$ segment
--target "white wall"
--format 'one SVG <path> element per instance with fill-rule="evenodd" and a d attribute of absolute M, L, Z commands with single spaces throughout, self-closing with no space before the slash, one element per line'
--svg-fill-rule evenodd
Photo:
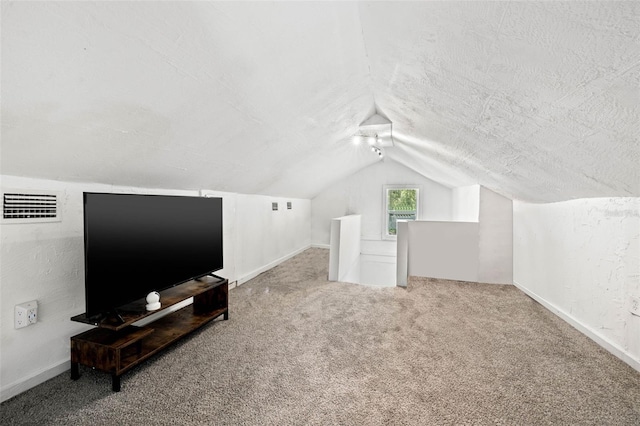
<path fill-rule="evenodd" d="M 328 188 L 314 198 L 311 203 L 312 228 L 311 232 L 312 244 L 327 246 L 330 242 L 330 224 L 332 218 L 355 214 L 362 215 L 362 253 L 395 255 L 395 241 L 382 241 L 383 217 L 383 185 L 403 184 L 420 186 L 420 220 L 451 220 L 451 189 L 432 181 L 394 161 L 387 158 L 369 166 Z"/>
<path fill-rule="evenodd" d="M 531 204 L 514 201 L 514 284 L 526 292 L 610 351 L 640 371 L 640 318 L 628 312 L 629 298 L 633 295 L 640 298 L 640 198 L 600 198 L 576 200 L 550 204 Z"/>
<path fill-rule="evenodd" d="M 480 185 L 469 185 L 471 186 L 457 187 L 452 189 L 452 221 L 469 222 L 478 222 L 479 218 L 480 200 Z"/>
<path fill-rule="evenodd" d="M 479 208 L 479 247 L 478 280 L 485 283 L 504 284 L 513 284 L 513 204 L 511 200 L 496 193 L 484 187 L 480 187 Z"/>
<path fill-rule="evenodd" d="M 4 400 L 69 369 L 69 337 L 91 327 L 71 321 L 70 317 L 84 312 L 84 275 L 82 191 L 186 195 L 199 196 L 199 191 L 179 191 L 64 182 L 1 175 L 3 189 L 61 190 L 62 222 L 23 224 L 0 224 L 1 251 L 0 256 L 0 399 Z M 310 200 L 281 198 L 223 193 L 225 225 L 224 238 L 236 234 L 231 249 L 225 243 L 225 269 L 218 274 L 241 282 L 310 246 Z M 15 331 L 13 324 L 14 305 L 37 299 L 39 316 L 37 324 Z M 280 201 L 280 211 L 271 212 L 271 201 Z M 293 201 L 293 210 L 286 210 L 286 201 Z M 229 214 L 233 209 L 233 199 L 237 200 L 235 216 Z"/>
<path fill-rule="evenodd" d="M 500 284 L 512 284 L 513 276 L 513 242 L 512 201 L 484 187 L 474 186 L 453 189 L 452 207 L 457 221 L 421 221 L 409 222 L 407 226 L 398 231 L 398 253 L 404 252 L 402 256 L 398 255 L 397 274 L 397 285 L 405 285 L 409 275 L 436 278 Z M 467 222 L 459 221 L 464 218 L 477 220 Z"/>
<path fill-rule="evenodd" d="M 416 276 L 478 282 L 479 260 L 478 223 L 468 222 L 461 222 L 409 221 L 408 226 L 408 275 Z"/>
<path fill-rule="evenodd" d="M 304 199 L 238 194 L 237 199 L 236 224 L 236 272 L 239 285 L 243 283 L 309 247 L 311 243 L 310 233 L 311 201 Z M 278 211 L 272 211 L 272 202 L 278 202 Z M 292 202 L 292 209 L 288 211 L 287 206 L 288 201 Z"/>

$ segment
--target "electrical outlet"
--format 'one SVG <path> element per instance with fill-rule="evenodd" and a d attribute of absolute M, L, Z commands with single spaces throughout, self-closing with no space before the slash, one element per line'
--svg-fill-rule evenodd
<path fill-rule="evenodd" d="M 640 298 L 636 297 L 631 297 L 630 299 L 629 312 L 633 314 L 633 315 L 640 316 Z"/>
<path fill-rule="evenodd" d="M 14 312 L 15 314 L 14 325 L 15 329 L 19 329 L 35 323 L 37 322 L 37 310 L 38 306 L 37 301 L 30 301 L 15 306 Z"/>

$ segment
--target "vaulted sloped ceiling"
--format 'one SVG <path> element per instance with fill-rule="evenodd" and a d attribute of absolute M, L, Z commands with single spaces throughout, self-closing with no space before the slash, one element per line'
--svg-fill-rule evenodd
<path fill-rule="evenodd" d="M 355 146 L 351 140 L 361 122 L 376 111 L 392 121 L 395 146 L 385 149 L 385 161 L 396 161 L 448 186 L 479 183 L 517 200 L 548 201 L 597 196 L 640 196 L 640 99 L 640 3 L 636 2 L 25 2 L 2 3 L 2 174 L 147 187 L 206 189 L 311 198 L 328 186 L 378 160 L 365 146 Z"/>
<path fill-rule="evenodd" d="M 581 197 L 640 195 L 640 2 L 542 2 L 396 3 L 392 4 L 371 2 L 361 6 L 361 15 L 376 100 L 394 124 L 394 132 L 399 140 L 397 158 L 413 165 L 417 171 L 437 179 L 438 171 L 432 172 L 429 160 L 437 159 L 482 184 L 512 197 L 534 201 L 550 201 Z"/>

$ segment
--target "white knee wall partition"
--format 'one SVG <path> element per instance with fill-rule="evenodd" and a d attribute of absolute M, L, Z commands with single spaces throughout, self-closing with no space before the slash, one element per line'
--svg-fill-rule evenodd
<path fill-rule="evenodd" d="M 359 282 L 359 269 L 357 266 L 361 250 L 361 215 L 350 215 L 332 219 L 331 224 L 331 239 L 330 246 L 329 281 Z"/>
<path fill-rule="evenodd" d="M 408 259 L 409 239 L 408 222 L 405 220 L 398 220 L 396 225 L 397 233 L 397 267 L 396 286 L 407 287 L 408 283 L 409 269 Z"/>

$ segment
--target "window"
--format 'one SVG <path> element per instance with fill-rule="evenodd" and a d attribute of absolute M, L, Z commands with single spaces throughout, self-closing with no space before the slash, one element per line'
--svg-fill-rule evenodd
<path fill-rule="evenodd" d="M 384 204 L 383 239 L 396 239 L 396 224 L 398 220 L 414 220 L 418 219 L 419 211 L 419 187 L 415 186 L 401 185 L 384 185 Z"/>

